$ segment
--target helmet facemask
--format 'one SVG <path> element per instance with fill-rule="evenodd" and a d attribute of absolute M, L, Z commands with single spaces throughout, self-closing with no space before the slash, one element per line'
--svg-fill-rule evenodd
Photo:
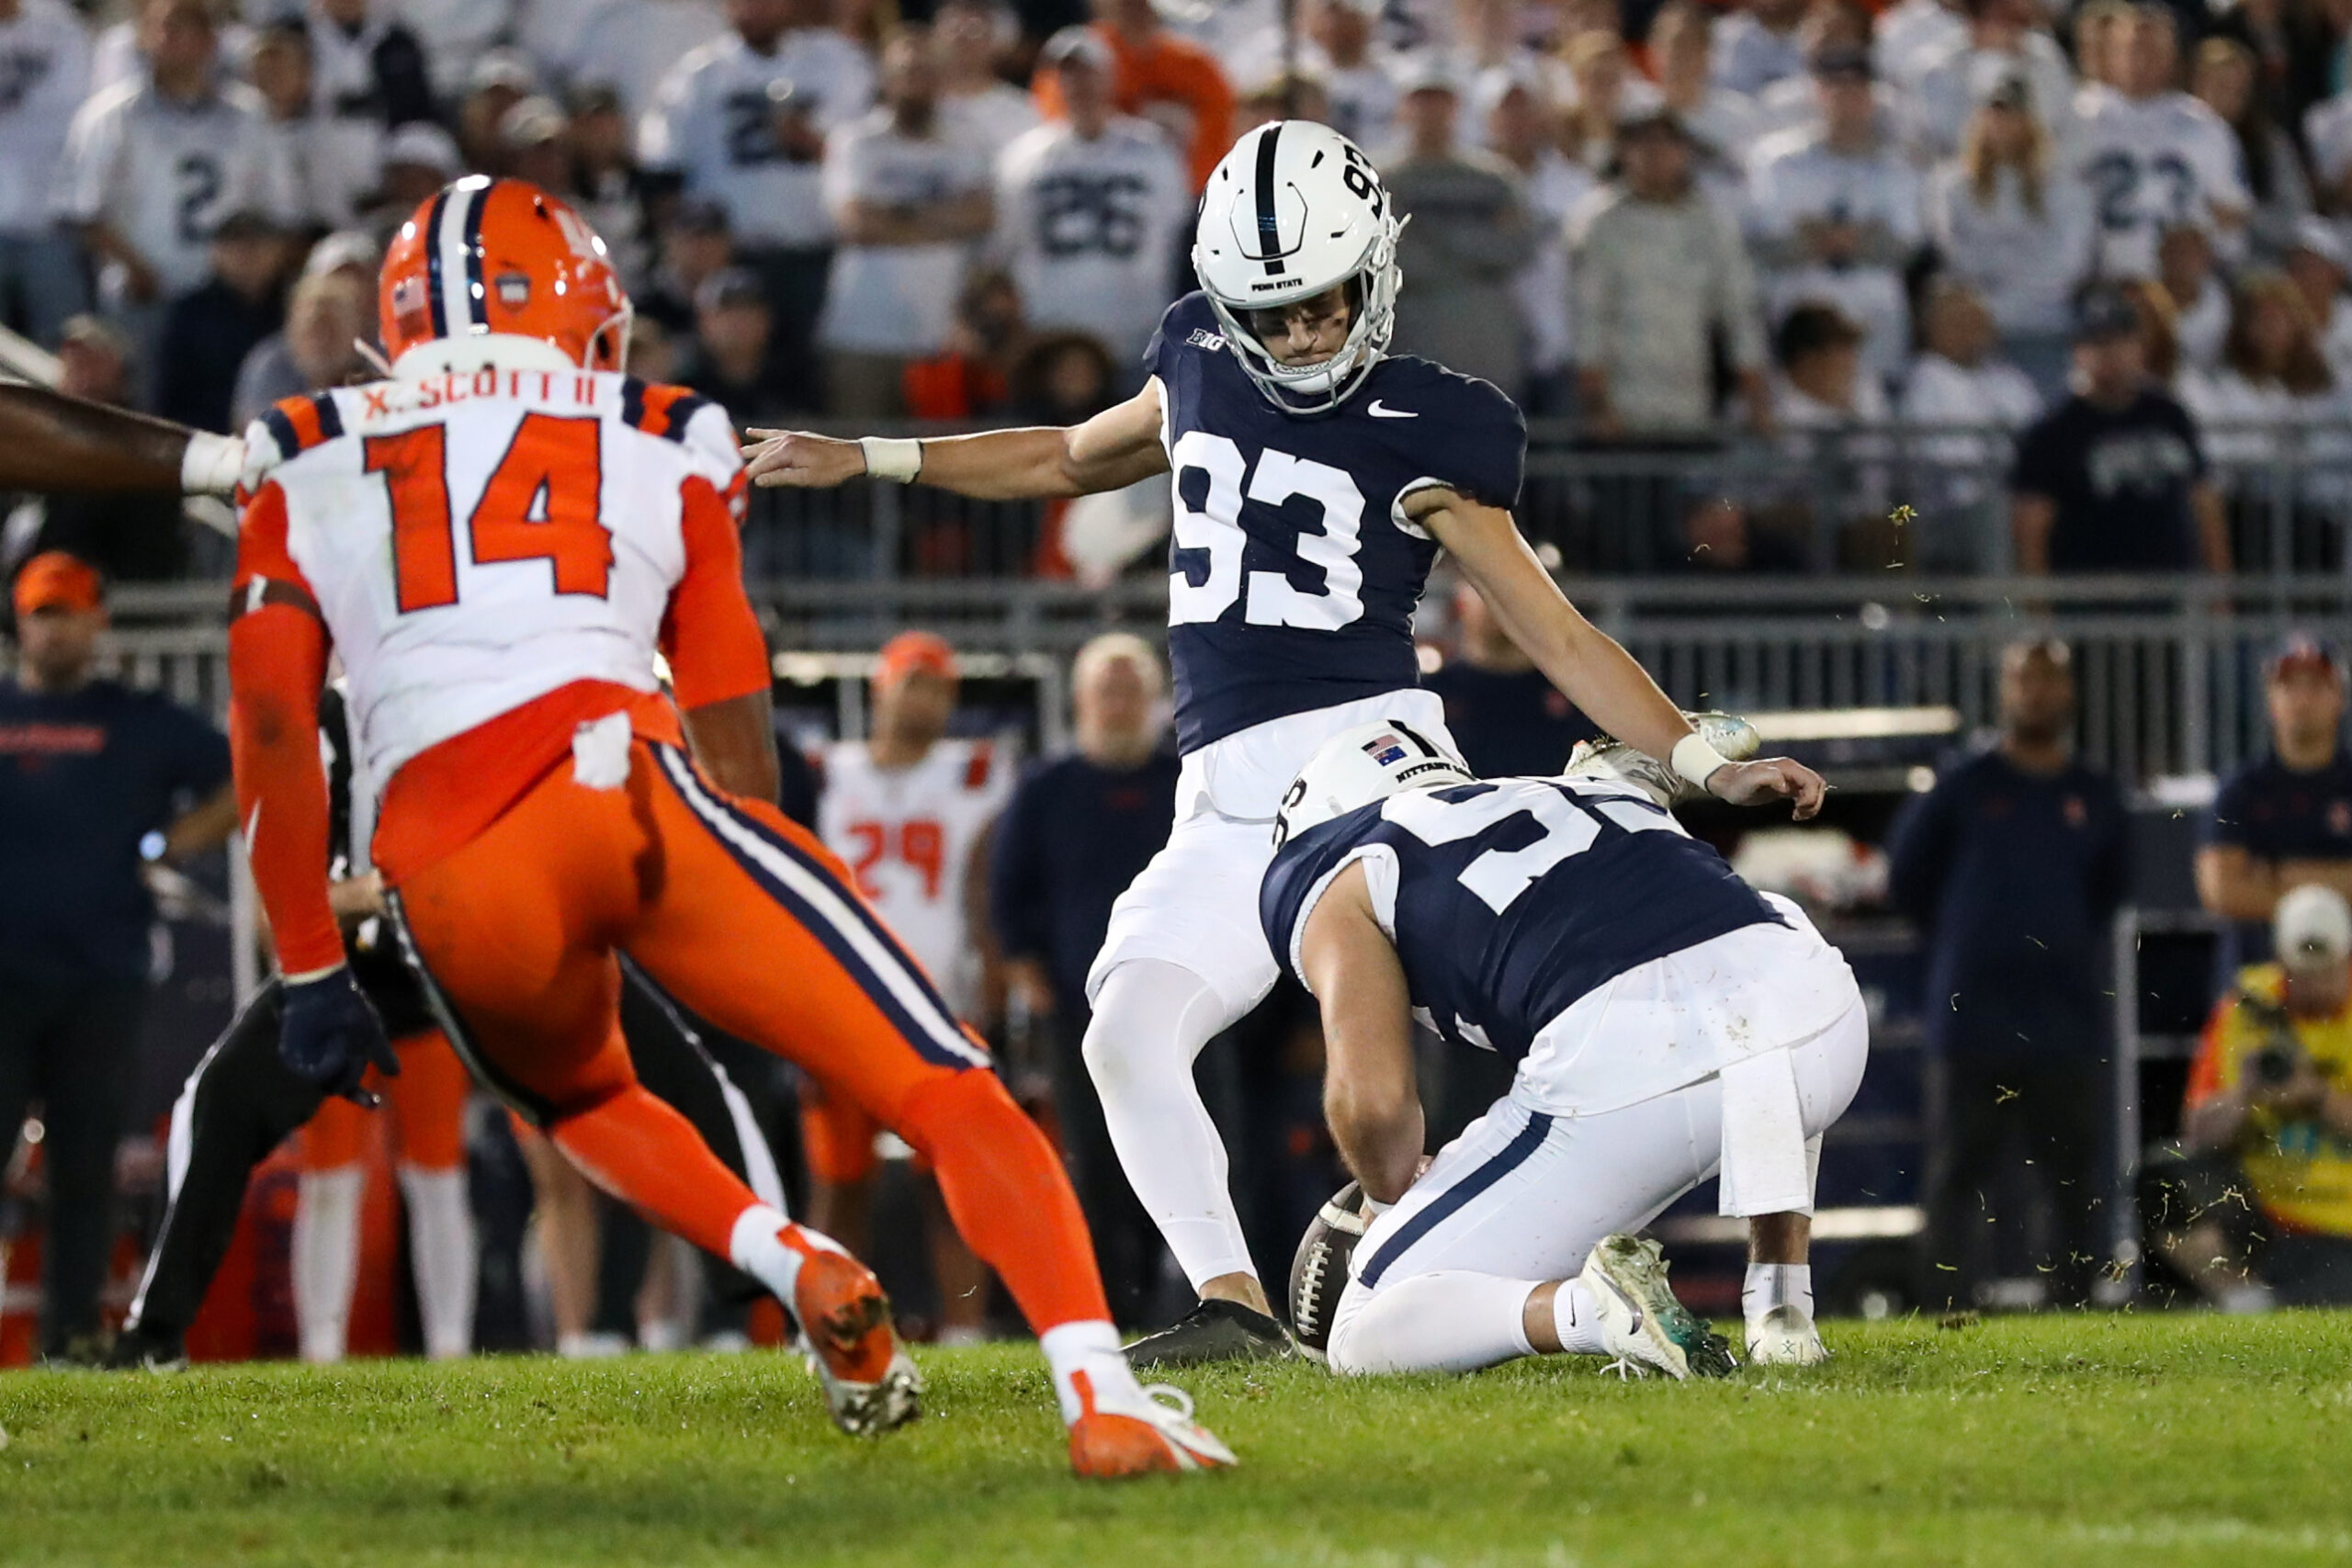
<path fill-rule="evenodd" d="M 1226 342 L 1248 377 L 1268 400 L 1288 414 L 1313 415 L 1333 412 L 1356 392 L 1385 352 L 1393 331 L 1395 305 L 1402 276 L 1396 262 L 1396 241 L 1404 224 L 1391 218 L 1383 221 L 1352 270 L 1317 288 L 1300 290 L 1288 303 L 1295 304 L 1344 286 L 1351 311 L 1348 335 L 1331 357 L 1311 365 L 1291 366 L 1281 362 L 1246 322 L 1249 313 L 1279 310 L 1282 307 L 1268 301 L 1228 300 L 1211 288 L 1196 246 L 1194 267 Z"/>

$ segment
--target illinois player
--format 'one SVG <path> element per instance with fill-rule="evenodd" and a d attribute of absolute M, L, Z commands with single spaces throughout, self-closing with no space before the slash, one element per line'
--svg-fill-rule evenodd
<path fill-rule="evenodd" d="M 315 1082 L 348 1082 L 384 1042 L 345 963 L 327 893 L 327 808 L 313 723 L 330 648 L 343 659 L 366 770 L 381 795 L 372 849 L 396 922 L 452 1042 L 480 1075 L 615 1196 L 757 1278 L 797 1310 L 837 1424 L 876 1432 L 913 1417 L 921 1384 L 873 1275 L 825 1236 L 792 1224 L 722 1167 L 687 1122 L 638 1083 L 616 1020 L 619 950 L 712 1024 L 794 1061 L 930 1156 L 956 1219 L 1039 1330 L 1080 1474 L 1113 1475 L 1230 1463 L 1222 1443 L 1135 1382 L 1117 1348 L 1079 1209 L 1050 1148 L 988 1070 L 986 1055 L 819 842 L 768 805 L 777 784 L 764 645 L 740 579 L 742 468 L 722 409 L 619 373 L 630 308 L 598 240 L 571 209 L 526 183 L 469 175 L 422 205 L 387 253 L 379 297 L 389 380 L 286 400 L 254 426 L 230 629 L 232 749 L 252 856 L 285 971 L 281 1052 Z M 655 653 L 668 659 L 677 706 L 661 697 Z"/>
<path fill-rule="evenodd" d="M 856 886 L 929 975 L 958 1018 L 973 1018 L 981 989 L 970 904 L 982 882 L 973 874 L 990 827 L 1010 792 L 1011 773 L 991 741 L 944 738 L 959 694 L 959 672 L 953 649 L 934 634 L 910 630 L 885 645 L 873 676 L 871 739 L 834 742 L 823 754 L 825 786 L 817 818 L 820 838 L 849 864 Z M 877 1126 L 855 1103 L 816 1086 L 804 1101 L 804 1142 L 814 1183 L 809 1208 L 811 1223 L 862 1247 L 866 1235 Z M 988 1277 L 949 1225 L 933 1222 L 929 1241 L 942 1303 L 940 1337 L 943 1343 L 970 1343 L 983 1337 Z"/>
<path fill-rule="evenodd" d="M 1282 793 L 1324 739 L 1374 718 L 1397 717 L 1451 750 L 1437 696 L 1419 691 L 1411 616 L 1438 549 L 1449 551 L 1512 638 L 1577 707 L 1617 736 L 1736 803 L 1789 795 L 1810 816 L 1824 788 L 1816 774 L 1786 761 L 1730 763 L 1703 740 L 1632 659 L 1565 601 L 1511 519 L 1525 449 L 1520 413 L 1495 387 L 1414 357 L 1385 357 L 1399 283 L 1395 247 L 1401 224 L 1372 164 L 1351 141 L 1319 123 L 1282 120 L 1247 133 L 1212 174 L 1198 219 L 1193 265 L 1203 289 L 1171 306 L 1145 357 L 1150 378 L 1138 395 L 1081 424 L 930 440 L 842 441 L 772 432 L 750 465 L 762 484 L 824 486 L 869 473 L 989 498 L 1075 497 L 1174 472 L 1170 637 L 1182 771 L 1169 845 L 1120 899 L 1088 984 L 1095 1008 L 1084 1047 L 1123 1168 L 1204 1302 L 1182 1324 L 1130 1352 L 1148 1363 L 1285 1353 L 1227 1189 L 1226 1153 L 1192 1075 L 1205 1042 L 1257 1005 L 1278 974 L 1253 912 Z"/>

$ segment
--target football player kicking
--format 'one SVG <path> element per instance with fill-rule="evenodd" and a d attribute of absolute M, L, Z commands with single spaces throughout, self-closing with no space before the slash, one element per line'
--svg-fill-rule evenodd
<path fill-rule="evenodd" d="M 855 894 L 845 867 L 773 807 L 776 771 L 765 647 L 741 579 L 741 461 L 722 409 L 619 373 L 630 308 L 600 241 L 564 203 L 521 181 L 469 175 L 422 205 L 388 250 L 379 294 L 389 379 L 288 400 L 254 427 L 230 624 L 231 734 L 242 813 L 285 975 L 279 1048 L 306 1077 L 334 1086 L 386 1045 L 345 960 L 328 889 L 328 810 L 315 720 L 330 649 L 347 670 L 352 722 L 380 802 L 371 848 L 401 938 L 448 1037 L 471 1067 L 603 1188 L 761 1280 L 801 1320 L 836 1422 L 850 1431 L 882 1431 L 914 1416 L 921 1384 L 870 1270 L 756 1196 L 635 1074 L 616 1017 L 622 952 L 695 1014 L 797 1063 L 929 1157 L 958 1229 L 1002 1278 L 1039 1336 L 1080 1474 L 1111 1476 L 1230 1464 L 1225 1446 L 1135 1379 L 1118 1350 L 1082 1218 L 1056 1157 L 911 958 Z M 655 654 L 668 659 L 676 706 L 660 694 Z"/>
<path fill-rule="evenodd" d="M 1319 123 L 1283 120 L 1247 133 L 1214 172 L 1200 211 L 1193 263 L 1201 289 L 1171 306 L 1146 354 L 1149 380 L 1137 396 L 1080 424 L 931 440 L 840 440 L 763 431 L 748 467 L 762 485 L 831 486 L 866 473 L 989 499 L 1065 497 L 1120 489 L 1156 473 L 1174 472 L 1169 633 L 1182 768 L 1170 840 L 1119 900 L 1088 985 L 1095 1010 L 1083 1047 L 1125 1173 L 1204 1301 L 1183 1323 L 1129 1349 L 1138 1366 L 1289 1351 L 1250 1260 L 1227 1180 L 1227 1156 L 1192 1073 L 1208 1039 L 1251 1010 L 1278 976 L 1253 912 L 1282 791 L 1324 740 L 1374 718 L 1396 717 L 1442 746 L 1442 705 L 1418 685 L 1411 619 L 1435 554 L 1445 548 L 1544 674 L 1599 725 L 1731 802 L 1791 797 L 1801 816 L 1818 809 L 1821 780 L 1789 761 L 1732 763 L 1713 752 L 1629 655 L 1569 605 L 1513 524 L 1526 442 L 1519 411 L 1494 387 L 1414 357 L 1385 357 L 1399 283 L 1395 247 L 1401 226 L 1374 169 L 1352 142 Z"/>
<path fill-rule="evenodd" d="M 1851 972 L 1792 902 L 1752 890 L 1666 809 L 1677 782 L 1643 758 L 1626 767 L 1605 747 L 1556 778 L 1478 781 L 1407 726 L 1376 722 L 1336 736 L 1318 750 L 1285 795 L 1260 908 L 1267 942 L 1319 1002 L 1327 1041 L 1326 1117 L 1371 1213 L 1344 1280 L 1305 1280 L 1294 1291 L 1297 1316 L 1327 1333 L 1329 1364 L 1340 1372 L 1472 1370 L 1532 1353 L 1600 1353 L 1678 1377 L 1730 1371 L 1730 1349 L 1674 1299 L 1657 1246 L 1632 1233 L 1719 1168 L 1722 1213 L 1751 1219 L 1751 1259 L 1744 1298 L 1748 1356 L 1765 1364 L 1820 1361 L 1805 1252 L 1820 1135 L 1852 1100 L 1867 1056 L 1866 1012 Z M 1411 1041 L 1417 1017 L 1453 1048 L 1494 1051 L 1519 1063 L 1512 1088 L 1420 1172 L 1424 1129 Z"/>

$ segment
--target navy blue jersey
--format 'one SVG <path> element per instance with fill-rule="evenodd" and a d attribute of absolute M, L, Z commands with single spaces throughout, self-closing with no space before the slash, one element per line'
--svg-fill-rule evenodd
<path fill-rule="evenodd" d="M 1438 545 L 1405 520 L 1399 502 L 1413 491 L 1442 486 L 1493 507 L 1515 505 L 1523 465 L 1526 429 L 1517 408 L 1494 386 L 1409 355 L 1382 359 L 1340 410 L 1315 417 L 1285 413 L 1267 400 L 1234 359 L 1205 297 L 1194 292 L 1170 307 L 1146 352 L 1146 368 L 1159 380 L 1175 497 L 1170 560 L 1170 649 L 1179 746 L 1185 752 L 1264 721 L 1416 686 L 1419 674 L 1410 625 Z"/>
<path fill-rule="evenodd" d="M 2352 755 L 2339 749 L 2323 768 L 2308 773 L 2290 769 L 2274 755 L 2245 765 L 2222 784 L 2206 828 L 2207 843 L 2242 847 L 2255 861 L 2275 863 L 2296 860 L 2352 860 Z M 2219 957 L 2221 985 L 2232 983 L 2237 966 L 2274 957 L 2267 922 L 2238 922 L 2225 932 Z"/>
<path fill-rule="evenodd" d="M 1521 1058 L 1543 1029 L 1581 997 L 1636 966 L 1753 924 L 1786 922 L 1708 846 L 1687 836 L 1668 812 L 1626 787 L 1561 779 L 1506 779 L 1398 795 L 1301 833 L 1279 851 L 1261 889 L 1261 918 L 1270 943 L 1285 968 L 1295 968 L 1294 935 L 1312 899 L 1336 872 L 1374 845 L 1393 855 L 1396 869 L 1394 938 L 1417 1015 L 1449 1041 Z"/>

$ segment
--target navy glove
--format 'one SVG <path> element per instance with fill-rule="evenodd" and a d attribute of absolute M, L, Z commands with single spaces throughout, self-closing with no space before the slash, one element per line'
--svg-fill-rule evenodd
<path fill-rule="evenodd" d="M 371 1063 L 388 1076 L 397 1076 L 401 1068 L 379 1017 L 359 989 L 347 964 L 314 980 L 284 984 L 278 1051 L 282 1060 L 299 1077 L 314 1087 L 373 1109 L 378 1098 L 361 1086 L 364 1073 Z"/>

